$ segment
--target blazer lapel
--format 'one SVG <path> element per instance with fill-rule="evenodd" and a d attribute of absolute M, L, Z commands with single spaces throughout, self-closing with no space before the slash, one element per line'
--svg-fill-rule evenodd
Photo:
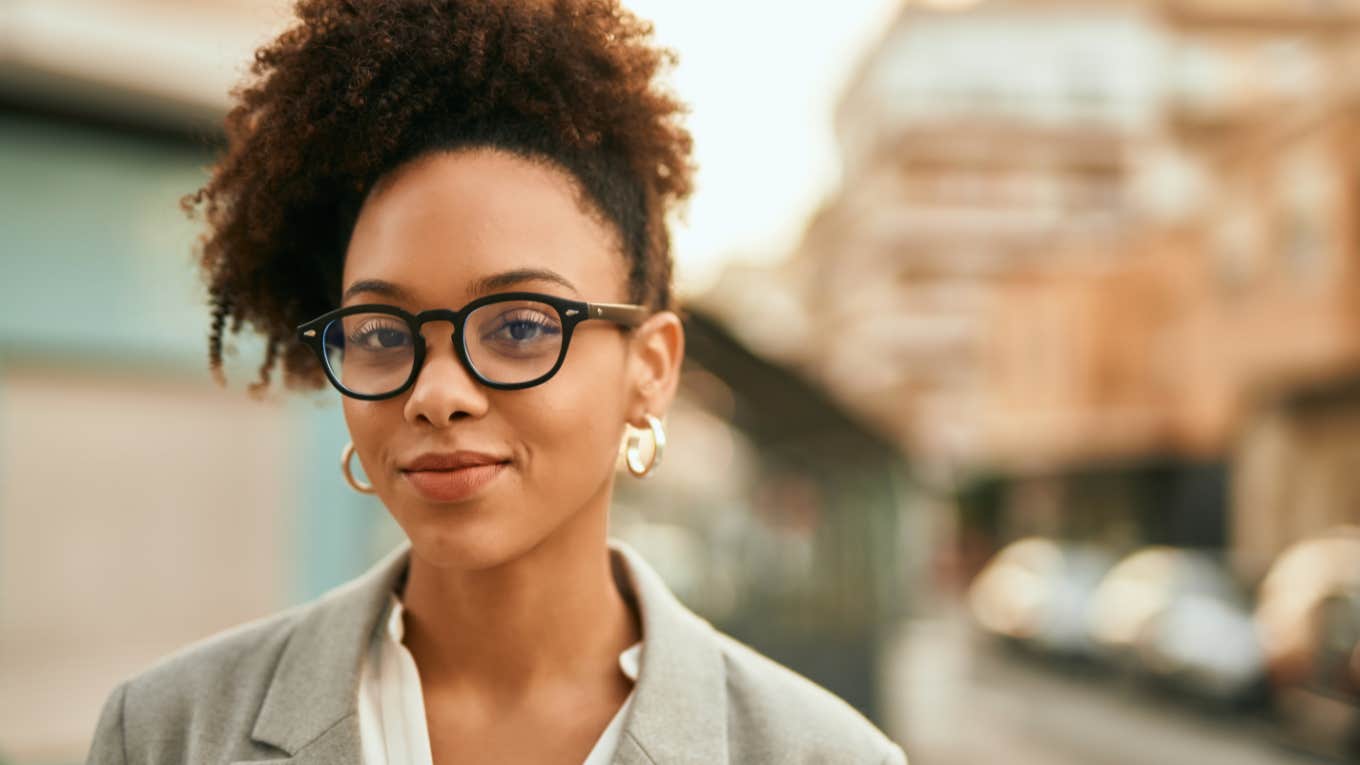
<path fill-rule="evenodd" d="M 356 715 L 349 715 L 298 750 L 294 756 L 275 759 L 240 761 L 231 765 L 362 765 L 362 752 Z"/>
<path fill-rule="evenodd" d="M 362 765 L 357 709 L 357 693 L 362 657 L 391 592 L 409 562 L 410 542 L 405 541 L 359 577 L 331 591 L 306 608 L 279 660 L 251 732 L 252 740 L 285 752 L 287 757 L 237 761 L 234 765 Z M 726 721 L 727 705 L 723 659 L 712 626 L 682 605 L 644 558 L 624 542 L 610 538 L 611 562 L 616 580 L 631 591 L 640 612 L 644 641 L 637 687 L 613 763 L 617 765 L 719 765 L 728 761 Z"/>
<path fill-rule="evenodd" d="M 642 615 L 643 645 L 640 669 L 633 702 L 614 761 L 615 765 L 714 765 L 728 762 L 726 677 L 723 660 L 713 627 L 679 602 L 656 573 L 635 550 L 620 540 L 610 539 L 615 576 L 631 586 Z"/>
<path fill-rule="evenodd" d="M 280 658 L 250 735 L 255 741 L 286 752 L 289 757 L 266 760 L 251 760 L 233 764 L 288 763 L 292 765 L 361 765 L 361 750 L 357 714 L 357 693 L 362 656 L 394 585 L 405 569 L 409 552 L 409 540 L 396 548 L 359 577 L 328 592 L 310 606 L 295 628 Z"/>

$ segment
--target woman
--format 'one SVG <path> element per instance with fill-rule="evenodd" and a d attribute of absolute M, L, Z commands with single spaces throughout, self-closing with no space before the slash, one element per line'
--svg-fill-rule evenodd
<path fill-rule="evenodd" d="M 297 24 L 256 54 L 252 81 L 227 119 L 228 151 L 186 208 L 204 207 L 210 227 L 201 259 L 215 305 L 209 360 L 220 379 L 223 331 L 249 322 L 268 339 L 260 386 L 278 362 L 294 387 L 335 386 L 352 439 L 343 459 L 344 476 L 356 490 L 375 493 L 410 539 L 362 576 L 306 604 L 191 645 L 114 689 L 97 726 L 90 762 L 491 763 L 902 763 L 902 751 L 838 698 L 725 636 L 684 608 L 634 550 L 606 535 L 618 447 L 629 424 L 628 469 L 643 476 L 659 462 L 683 353 L 683 327 L 671 307 L 667 214 L 690 193 L 690 136 L 678 123 L 681 106 L 652 82 L 670 56 L 651 44 L 650 28 L 607 0 L 302 1 Z"/>

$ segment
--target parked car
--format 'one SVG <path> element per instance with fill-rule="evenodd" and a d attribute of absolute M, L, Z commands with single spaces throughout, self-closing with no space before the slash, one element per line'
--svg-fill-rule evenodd
<path fill-rule="evenodd" d="M 1097 585 L 1114 560 L 1110 554 L 1095 546 L 1030 536 L 1006 546 L 991 558 L 969 587 L 968 598 L 970 609 L 978 625 L 988 633 L 1018 642 L 1051 654 L 1068 657 L 1090 657 L 1092 648 L 1085 625 L 1091 597 Z"/>
<path fill-rule="evenodd" d="M 1216 552 L 1154 545 L 1136 551 L 1115 565 L 1099 585 L 1093 598 L 1088 627 L 1092 639 L 1110 660 L 1121 663 L 1198 697 L 1217 702 L 1238 702 L 1255 698 L 1264 683 L 1265 659 L 1248 598 Z"/>
<path fill-rule="evenodd" d="M 1290 546 L 1276 560 L 1261 583 L 1255 618 L 1262 637 L 1276 706 L 1291 743 L 1327 755 L 1360 758 L 1360 527 L 1343 526 Z"/>

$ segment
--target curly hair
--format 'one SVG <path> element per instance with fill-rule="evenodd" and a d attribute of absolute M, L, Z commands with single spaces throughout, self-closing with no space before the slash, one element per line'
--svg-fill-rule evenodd
<path fill-rule="evenodd" d="M 248 323 L 266 338 L 265 357 L 251 392 L 264 391 L 279 360 L 288 386 L 317 388 L 325 384 L 318 362 L 293 336 L 296 325 L 339 305 L 344 254 L 361 206 L 370 189 L 391 170 L 428 153 L 471 147 L 495 148 L 567 169 L 596 213 L 616 227 L 626 262 L 630 300 L 657 308 L 671 307 L 671 260 L 667 215 L 687 199 L 692 187 L 691 136 L 680 122 L 686 107 L 653 80 L 675 62 L 675 53 L 652 43 L 652 27 L 608 0 L 298 0 L 295 24 L 255 53 L 250 78 L 231 92 L 236 102 L 225 119 L 226 148 L 204 186 L 180 201 L 191 218 L 201 208 L 208 224 L 199 258 L 212 306 L 208 357 L 213 375 L 222 384 L 222 337 Z"/>

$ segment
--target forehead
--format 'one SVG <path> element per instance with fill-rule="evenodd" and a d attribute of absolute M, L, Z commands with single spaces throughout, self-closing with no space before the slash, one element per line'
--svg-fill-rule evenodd
<path fill-rule="evenodd" d="M 555 166 L 494 150 L 476 149 L 427 155 L 394 171 L 374 189 L 360 210 L 346 254 L 343 279 L 345 290 L 360 281 L 380 280 L 396 285 L 416 303 L 412 308 L 454 307 L 486 291 L 486 285 L 507 272 L 546 271 L 559 275 L 576 289 L 542 279 L 528 279 L 511 285 L 502 280 L 498 287 L 536 290 L 600 301 L 625 299 L 625 270 L 617 233 L 585 205 L 571 175 Z M 371 301 L 373 294 L 353 295 L 347 303 Z"/>

